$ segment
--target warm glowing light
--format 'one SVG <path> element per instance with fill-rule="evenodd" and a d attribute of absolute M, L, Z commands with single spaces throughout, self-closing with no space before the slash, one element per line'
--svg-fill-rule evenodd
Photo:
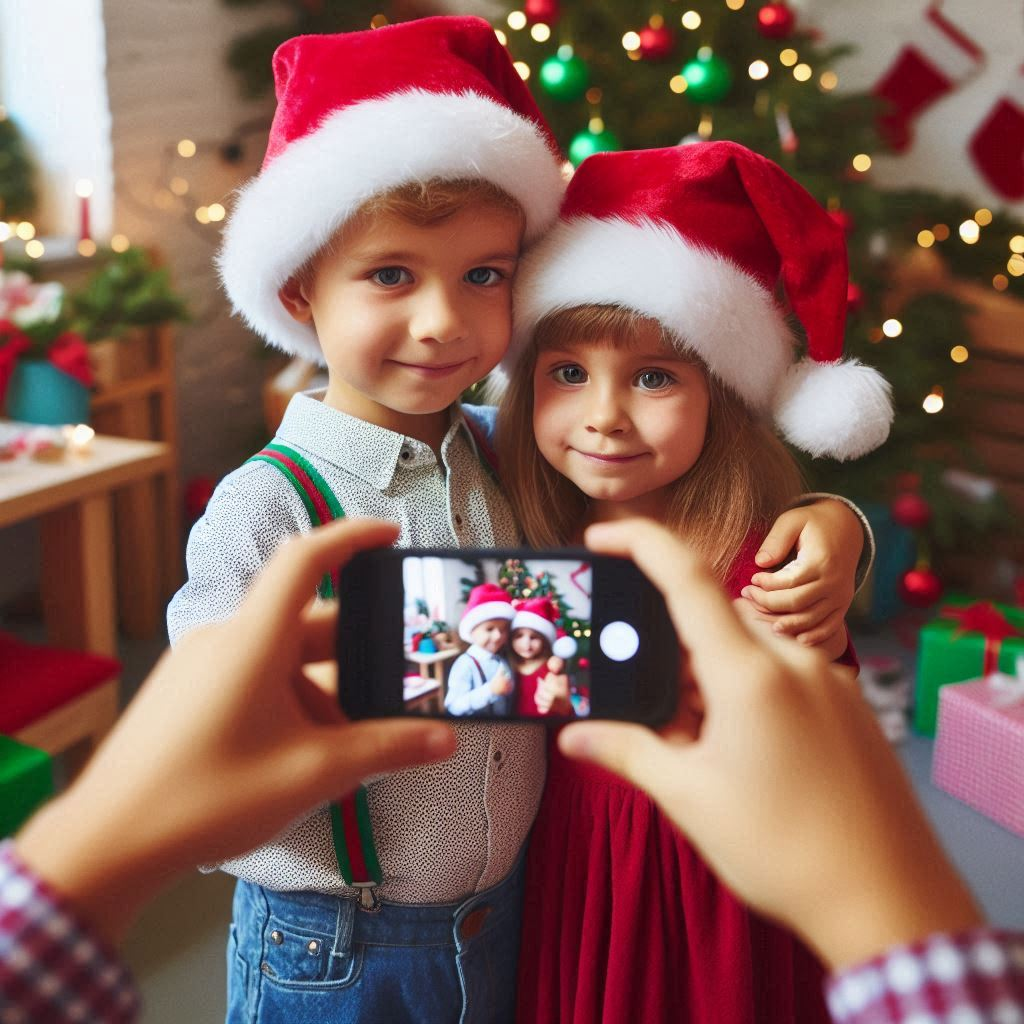
<path fill-rule="evenodd" d="M 922 406 L 926 413 L 933 414 L 937 413 L 942 410 L 944 403 L 943 397 L 941 389 L 937 388 L 925 397 Z"/>
<path fill-rule="evenodd" d="M 507 18 L 507 23 L 512 30 L 518 31 L 525 27 L 527 23 L 527 19 L 526 14 L 522 11 L 511 11 Z"/>
<path fill-rule="evenodd" d="M 785 66 L 792 67 L 798 63 L 799 58 L 796 50 L 789 48 L 785 48 L 779 55 L 780 62 Z"/>
<path fill-rule="evenodd" d="M 170 191 L 178 196 L 183 196 L 187 194 L 189 190 L 189 184 L 187 180 L 181 177 L 174 177 L 169 184 Z"/>
<path fill-rule="evenodd" d="M 903 330 L 903 326 L 901 322 L 893 317 L 885 321 L 882 325 L 882 330 L 884 335 L 889 338 L 895 338 L 900 336 Z"/>
<path fill-rule="evenodd" d="M 218 222 L 223 220 L 226 215 L 226 209 L 221 203 L 214 203 L 209 206 L 207 210 L 210 222 Z"/>
<path fill-rule="evenodd" d="M 627 58 L 633 62 L 637 62 L 642 59 L 642 55 L 639 49 L 635 50 L 626 51 Z"/>
<path fill-rule="evenodd" d="M 934 245 L 936 239 L 934 233 L 927 229 L 922 229 L 917 236 L 917 244 L 923 248 L 929 248 Z"/>
<path fill-rule="evenodd" d="M 601 88 L 593 85 L 592 87 L 588 88 L 585 94 L 585 97 L 588 103 L 595 105 L 600 103 L 603 95 Z"/>
<path fill-rule="evenodd" d="M 209 209 L 205 206 L 200 206 L 195 211 L 195 217 L 198 222 L 202 224 L 206 224 L 210 223 Z"/>
<path fill-rule="evenodd" d="M 856 155 L 852 161 L 852 165 L 855 171 L 862 173 L 868 172 L 872 165 L 871 157 L 867 154 L 862 153 Z"/>
<path fill-rule="evenodd" d="M 95 435 L 95 430 L 87 424 L 79 424 L 67 427 L 63 430 L 69 449 L 73 452 L 81 454 L 88 450 Z"/>
<path fill-rule="evenodd" d="M 123 234 L 118 233 L 111 238 L 110 245 L 112 250 L 119 253 L 125 252 L 130 246 L 129 239 Z"/>
<path fill-rule="evenodd" d="M 639 49 L 641 42 L 639 34 L 634 31 L 629 31 L 624 34 L 622 38 L 622 45 L 624 49 L 631 52 Z"/>
<path fill-rule="evenodd" d="M 28 241 L 34 238 L 36 234 L 36 228 L 31 222 L 23 221 L 16 224 L 15 232 L 18 238 L 24 241 Z"/>
<path fill-rule="evenodd" d="M 11 238 L 13 233 L 11 227 L 8 223 L 0 221 L 0 243 L 4 242 L 10 238 Z"/>
<path fill-rule="evenodd" d="M 76 182 L 75 189 L 76 195 L 81 198 L 89 198 L 93 193 L 93 183 L 88 179 L 81 179 Z"/>
<path fill-rule="evenodd" d="M 574 49 L 572 45 L 568 44 L 562 44 L 557 49 L 556 54 L 561 61 L 568 61 L 574 54 Z"/>
<path fill-rule="evenodd" d="M 706 112 L 702 114 L 697 131 L 700 138 L 706 140 L 710 138 L 713 132 L 713 120 L 710 112 Z"/>
<path fill-rule="evenodd" d="M 726 5 L 729 10 L 734 11 L 740 11 L 744 6 L 746 0 L 726 0 Z"/>
<path fill-rule="evenodd" d="M 600 116 L 595 116 L 590 118 L 588 125 L 588 130 L 593 134 L 600 134 L 604 132 L 605 128 L 605 124 L 603 120 Z"/>
<path fill-rule="evenodd" d="M 672 92 L 677 94 L 681 94 L 685 92 L 688 86 L 687 80 L 681 75 L 675 75 L 670 79 L 669 86 Z"/>
<path fill-rule="evenodd" d="M 974 244 L 980 239 L 980 228 L 976 221 L 969 219 L 963 222 L 959 227 L 959 234 L 963 242 L 967 244 Z"/>
<path fill-rule="evenodd" d="M 1024 235 L 1014 235 L 1009 242 L 1009 248 L 1014 253 L 1020 254 L 1024 253 Z"/>
<path fill-rule="evenodd" d="M 948 226 L 940 223 L 933 226 L 932 230 L 937 241 L 944 241 L 948 239 L 950 235 L 950 230 Z"/>
<path fill-rule="evenodd" d="M 184 158 L 190 158 L 194 156 L 196 152 L 196 146 L 195 142 L 189 139 L 182 139 L 177 145 L 177 151 L 180 156 Z"/>
<path fill-rule="evenodd" d="M 987 226 L 992 223 L 993 216 L 990 210 L 986 208 L 981 208 L 975 212 L 974 219 L 980 226 Z"/>
<path fill-rule="evenodd" d="M 696 10 L 688 10 L 681 16 L 681 23 L 684 28 L 690 30 L 696 30 L 702 23 L 701 15 Z"/>
<path fill-rule="evenodd" d="M 528 80 L 531 73 L 530 67 L 524 61 L 518 61 L 514 63 L 514 67 L 522 80 Z"/>
<path fill-rule="evenodd" d="M 507 46 L 508 38 L 506 34 L 500 29 L 495 29 L 495 35 L 499 42 L 503 46 Z"/>
<path fill-rule="evenodd" d="M 769 65 L 763 60 L 758 59 L 752 62 L 748 69 L 749 76 L 752 80 L 759 81 L 767 77 L 769 73 Z"/>
<path fill-rule="evenodd" d="M 794 77 L 797 81 L 804 82 L 809 81 L 813 73 L 811 67 L 805 63 L 799 63 L 793 70 Z"/>
<path fill-rule="evenodd" d="M 547 24 L 541 23 L 537 23 L 532 26 L 530 32 L 531 37 L 537 42 L 543 43 L 550 39 L 551 35 L 551 29 Z"/>
<path fill-rule="evenodd" d="M 42 242 L 37 239 L 34 239 L 27 242 L 25 248 L 26 255 L 33 259 L 38 259 L 44 254 L 45 248 Z"/>
<path fill-rule="evenodd" d="M 713 49 L 709 46 L 701 46 L 697 52 L 697 59 L 701 61 L 707 61 L 711 59 L 713 55 Z"/>
<path fill-rule="evenodd" d="M 1009 280 L 1004 274 L 998 274 L 993 277 L 992 285 L 998 291 L 1005 291 L 1009 285 Z"/>
<path fill-rule="evenodd" d="M 373 29 L 379 29 L 389 24 L 387 16 L 383 13 L 379 13 L 374 15 L 370 22 L 370 27 Z"/>
<path fill-rule="evenodd" d="M 77 250 L 80 255 L 84 257 L 91 257 L 95 255 L 97 250 L 97 244 L 91 239 L 81 239 L 77 244 Z"/>
<path fill-rule="evenodd" d="M 953 362 L 960 364 L 966 362 L 969 357 L 969 351 L 964 345 L 955 345 L 950 352 L 950 357 Z"/>
<path fill-rule="evenodd" d="M 1024 276 L 1024 256 L 1017 254 L 1012 255 L 1007 264 L 1007 269 L 1010 275 L 1014 277 L 1019 277 Z"/>
<path fill-rule="evenodd" d="M 819 85 L 825 91 L 831 91 L 837 88 L 839 82 L 839 78 L 836 72 L 829 70 L 822 73 L 819 79 Z"/>

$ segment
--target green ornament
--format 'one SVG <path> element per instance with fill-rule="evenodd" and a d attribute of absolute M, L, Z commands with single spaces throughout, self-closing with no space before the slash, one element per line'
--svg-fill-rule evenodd
<path fill-rule="evenodd" d="M 596 134 L 588 129 L 577 134 L 570 142 L 568 153 L 570 161 L 574 167 L 577 166 L 594 153 L 616 151 L 621 147 L 619 141 L 608 129 Z"/>
<path fill-rule="evenodd" d="M 684 95 L 695 102 L 703 104 L 714 104 L 725 98 L 732 86 L 732 72 L 727 62 L 713 53 L 708 47 L 702 47 L 695 58 L 684 66 L 681 73 L 687 84 L 687 88 Z"/>
<path fill-rule="evenodd" d="M 554 99 L 563 102 L 572 102 L 581 98 L 586 92 L 589 82 L 589 68 L 583 60 L 574 54 L 571 47 L 562 46 L 555 55 L 545 60 L 541 66 L 539 74 L 541 87 Z"/>

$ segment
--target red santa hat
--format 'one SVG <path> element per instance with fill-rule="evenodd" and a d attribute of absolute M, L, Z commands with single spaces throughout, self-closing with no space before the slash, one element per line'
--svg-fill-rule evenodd
<path fill-rule="evenodd" d="M 512 630 L 527 628 L 536 632 L 546 639 L 554 654 L 564 659 L 571 657 L 576 651 L 577 644 L 564 630 L 557 626 L 559 612 L 553 601 L 547 597 L 521 599 L 514 602 L 515 616 L 512 622 Z"/>
<path fill-rule="evenodd" d="M 223 283 L 236 311 L 269 343 L 285 351 L 323 362 L 313 326 L 294 322 L 276 297 L 280 287 L 368 200 L 386 190 L 416 181 L 482 179 L 497 185 L 517 201 L 525 213 L 527 242 L 539 236 L 555 220 L 564 188 L 558 144 L 489 23 L 474 17 L 434 17 L 361 32 L 300 36 L 284 42 L 274 54 L 273 67 L 278 103 L 261 172 L 241 190 L 225 231 L 219 266 Z"/>
<path fill-rule="evenodd" d="M 559 223 L 518 268 L 515 298 L 517 332 L 501 371 L 507 375 L 541 317 L 562 309 L 591 304 L 623 306 L 659 321 L 683 349 L 698 355 L 712 373 L 758 413 L 772 414 L 784 438 L 815 456 L 853 459 L 884 443 L 893 417 L 889 385 L 879 373 L 855 360 L 842 361 L 848 279 L 847 256 L 842 230 L 811 195 L 771 161 L 732 142 L 708 142 L 657 150 L 597 154 L 584 161 L 569 184 Z M 779 282 L 806 335 L 806 357 L 796 361 L 794 337 L 774 293 Z"/>
<path fill-rule="evenodd" d="M 468 644 L 472 642 L 471 634 L 474 628 L 484 622 L 495 619 L 502 619 L 511 622 L 516 614 L 510 596 L 505 589 L 495 583 L 484 583 L 473 588 L 470 592 L 465 609 L 459 624 L 459 637 Z"/>

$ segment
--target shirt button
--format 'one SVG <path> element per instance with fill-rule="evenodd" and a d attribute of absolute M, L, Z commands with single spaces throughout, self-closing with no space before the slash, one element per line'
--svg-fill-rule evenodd
<path fill-rule="evenodd" d="M 461 526 L 463 522 L 463 517 L 459 514 L 454 515 L 454 521 L 457 526 Z"/>
<path fill-rule="evenodd" d="M 406 461 L 411 458 L 411 452 L 407 448 L 403 448 L 400 453 L 400 458 Z"/>
<path fill-rule="evenodd" d="M 494 752 L 493 757 L 494 761 L 500 762 L 502 758 L 502 751 L 498 750 Z"/>

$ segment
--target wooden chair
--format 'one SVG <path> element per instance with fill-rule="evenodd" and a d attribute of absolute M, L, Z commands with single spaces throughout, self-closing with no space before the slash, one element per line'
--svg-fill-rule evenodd
<path fill-rule="evenodd" d="M 10 634 L 0 633 L 0 733 L 56 756 L 63 754 L 69 779 L 76 774 L 112 726 L 118 715 L 120 662 L 105 655 L 28 644 Z"/>

